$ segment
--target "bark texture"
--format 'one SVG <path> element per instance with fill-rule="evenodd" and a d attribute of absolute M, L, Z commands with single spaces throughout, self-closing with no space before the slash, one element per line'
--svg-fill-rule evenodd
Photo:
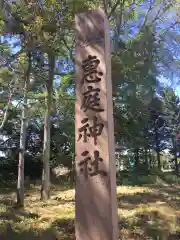
<path fill-rule="evenodd" d="M 46 107 L 44 121 L 44 135 L 43 154 L 43 167 L 42 176 L 41 195 L 41 200 L 48 200 L 50 197 L 50 167 L 49 163 L 50 157 L 50 119 L 51 115 L 52 95 L 54 74 L 55 60 L 55 59 L 54 55 L 50 55 L 49 53 L 49 78 L 47 82 L 46 83 L 47 94 L 46 99 Z"/>
<path fill-rule="evenodd" d="M 22 207 L 24 206 L 24 159 L 26 144 L 26 138 L 28 121 L 27 116 L 27 96 L 29 83 L 31 70 L 31 55 L 32 54 L 28 53 L 28 67 L 25 76 L 24 87 L 23 91 L 24 93 L 23 95 L 24 99 L 22 111 L 21 120 L 20 142 L 19 156 L 18 171 L 17 192 L 17 204 Z"/>

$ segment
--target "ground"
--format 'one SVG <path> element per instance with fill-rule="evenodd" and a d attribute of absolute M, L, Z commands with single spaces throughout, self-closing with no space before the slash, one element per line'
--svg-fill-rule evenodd
<path fill-rule="evenodd" d="M 75 239 L 74 230 L 74 190 L 67 187 L 59 187 L 54 186 L 52 192 L 51 200 L 46 203 L 39 201 L 39 187 L 33 187 L 26 191 L 25 204 L 25 209 L 18 209 L 14 206 L 12 189 L 1 189 L 0 202 L 0 240 L 33 240 L 37 239 L 44 240 L 70 240 Z M 166 240 L 176 240 L 180 239 L 180 188 L 178 184 L 169 184 L 162 182 L 158 183 L 148 184 L 141 186 L 117 186 L 118 203 L 119 225 L 119 239 L 133 240 L 137 239 L 141 240 L 145 239 Z"/>

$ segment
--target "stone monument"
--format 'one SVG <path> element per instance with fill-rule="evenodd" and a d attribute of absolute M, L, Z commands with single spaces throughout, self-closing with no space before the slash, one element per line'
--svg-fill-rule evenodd
<path fill-rule="evenodd" d="M 118 240 L 118 227 L 116 185 L 116 164 L 115 157 L 114 134 L 112 95 L 111 68 L 111 58 L 110 39 L 108 21 L 102 9 L 99 9 L 77 14 L 76 19 L 76 100 L 75 114 L 76 154 L 76 219 L 75 223 L 76 233 L 76 240 Z"/>

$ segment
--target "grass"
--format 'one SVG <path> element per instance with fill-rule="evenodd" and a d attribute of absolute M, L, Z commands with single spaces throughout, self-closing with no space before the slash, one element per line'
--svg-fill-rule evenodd
<path fill-rule="evenodd" d="M 15 208 L 13 200 L 14 196 L 10 189 L 7 189 L 0 194 L 0 240 L 17 240 L 33 240 L 37 239 L 42 240 L 70 240 L 75 239 L 74 230 L 74 204 L 74 189 L 53 187 L 51 200 L 44 202 L 39 201 L 39 187 L 34 187 L 31 189 L 26 190 L 25 203 L 25 209 L 19 209 Z M 157 182 L 159 183 L 147 184 L 140 186 L 118 186 L 117 189 L 118 204 L 119 224 L 119 239 L 133 240 L 138 239 L 170 240 L 172 239 L 176 240 L 180 239 L 180 188 L 178 184 L 171 185 Z"/>
<path fill-rule="evenodd" d="M 158 184 L 156 183 L 165 184 L 174 184 L 179 185 L 180 183 L 180 177 L 177 177 L 173 172 L 165 173 L 156 170 L 150 172 L 144 173 L 134 171 L 128 172 L 130 171 L 124 171 L 119 173 L 119 175 L 117 179 L 118 184 L 122 185 L 133 186 L 139 186 L 147 184 Z"/>

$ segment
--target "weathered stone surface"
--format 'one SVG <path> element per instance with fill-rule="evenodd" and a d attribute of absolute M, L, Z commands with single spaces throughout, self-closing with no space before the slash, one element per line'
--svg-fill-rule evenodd
<path fill-rule="evenodd" d="M 108 24 L 107 18 L 101 9 L 78 14 L 76 17 L 76 107 L 75 111 L 76 117 L 76 240 L 118 240 L 117 219 L 116 175 L 116 164 L 114 152 L 114 129 L 113 118 L 112 95 L 111 70 L 111 61 L 110 40 Z"/>

